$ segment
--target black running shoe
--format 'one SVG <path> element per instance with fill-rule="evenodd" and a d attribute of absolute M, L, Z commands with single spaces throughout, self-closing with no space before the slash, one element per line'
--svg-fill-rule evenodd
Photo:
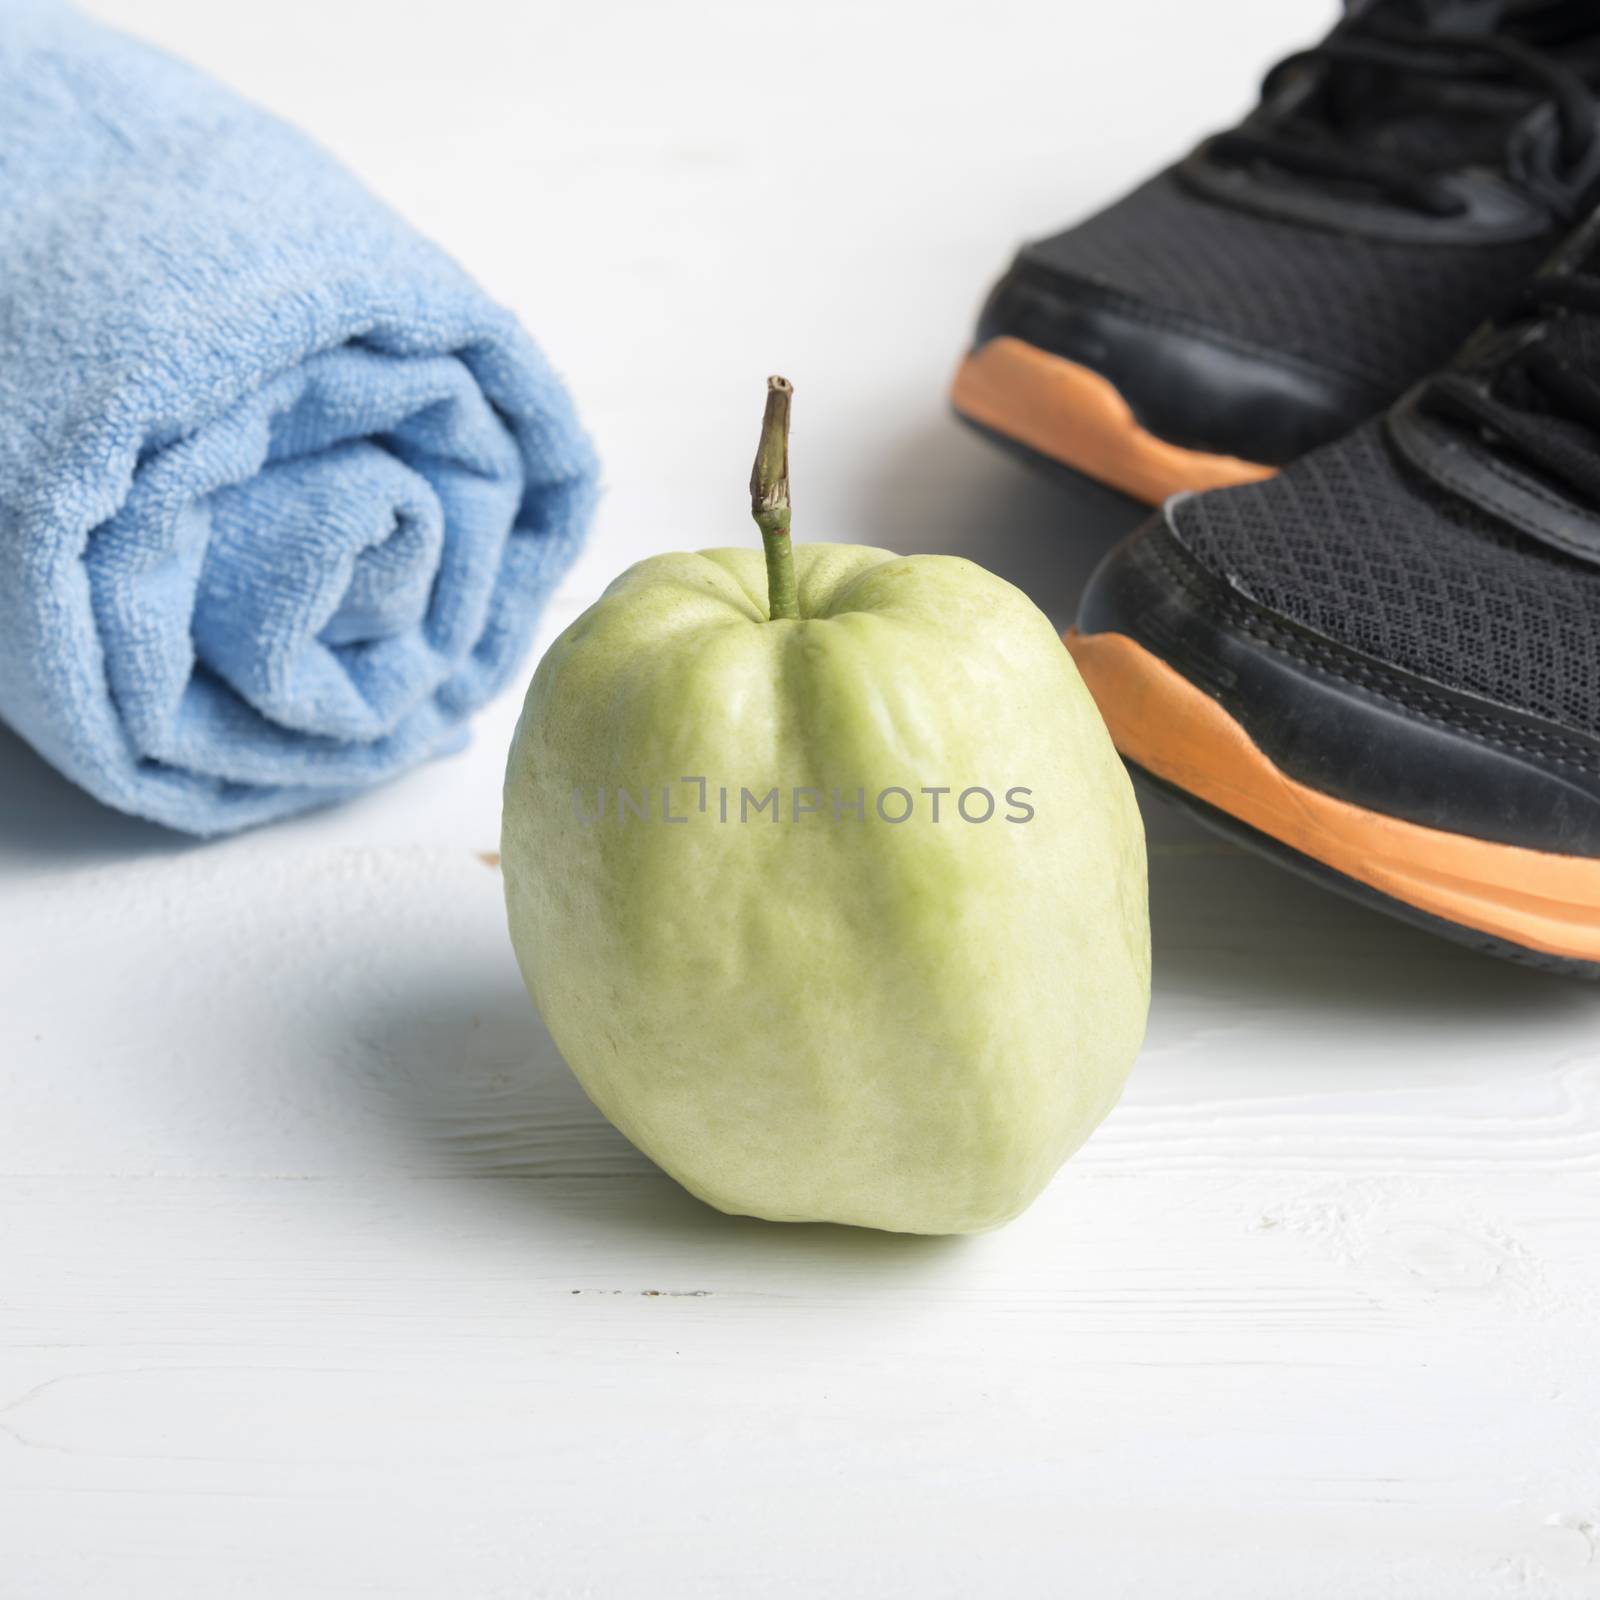
<path fill-rule="evenodd" d="M 1600 212 L 1442 374 L 1419 385 L 1382 417 L 1259 484 L 1178 498 L 1109 556 L 1090 583 L 1070 646 L 1124 756 L 1218 824 L 1289 862 L 1407 918 L 1502 954 L 1600 977 Z"/>
<path fill-rule="evenodd" d="M 951 397 L 962 417 L 1013 445 L 1153 505 L 1171 493 L 1257 480 L 1311 448 L 1344 434 L 1440 365 L 1600 197 L 1600 146 L 1594 85 L 1600 78 L 1600 4 L 1595 0 L 1379 0 L 1354 8 L 1321 45 L 1286 59 L 1267 77 L 1260 106 L 1248 119 L 1077 228 L 1025 248 L 989 297 Z"/>

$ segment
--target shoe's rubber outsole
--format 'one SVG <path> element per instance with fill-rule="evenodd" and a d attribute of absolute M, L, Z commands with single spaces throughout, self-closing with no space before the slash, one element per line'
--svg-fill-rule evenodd
<path fill-rule="evenodd" d="M 1489 957 L 1552 974 L 1600 982 L 1600 963 L 1572 960 L 1529 949 L 1431 915 L 1327 867 L 1129 762 L 1135 785 L 1190 816 L 1221 837 L 1244 846 L 1308 882 L 1431 935 Z"/>
<path fill-rule="evenodd" d="M 1257 481 L 1273 475 L 1275 468 L 1229 456 L 1192 450 L 1164 441 L 1140 425 L 1127 401 L 1109 380 L 1088 368 L 1012 337 L 1002 335 L 983 344 L 964 357 L 951 389 L 951 403 L 965 418 L 1149 505 L 1158 505 L 1176 492 L 1206 490 Z"/>
<path fill-rule="evenodd" d="M 1298 781 L 1275 765 L 1220 703 L 1137 642 L 1118 633 L 1081 634 L 1072 632 L 1066 642 L 1125 759 L 1178 792 L 1357 886 L 1382 903 L 1394 903 L 1454 929 L 1469 942 L 1492 941 L 1541 964 L 1600 968 L 1600 859 L 1552 854 L 1429 828 L 1348 803 Z"/>

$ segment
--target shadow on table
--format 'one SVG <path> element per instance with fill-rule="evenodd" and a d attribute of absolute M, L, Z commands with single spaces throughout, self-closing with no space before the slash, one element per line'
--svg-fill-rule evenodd
<path fill-rule="evenodd" d="M 967 1242 L 820 1225 L 777 1224 L 724 1215 L 690 1196 L 631 1146 L 582 1093 L 507 961 L 469 992 L 412 991 L 377 1017 L 352 1019 L 363 1064 L 359 1089 L 377 1137 L 401 1151 L 403 1167 L 421 1176 L 475 1181 L 457 1188 L 457 1199 L 500 1228 L 536 1216 L 569 1238 L 593 1241 L 594 1280 L 576 1279 L 574 1292 L 696 1294 L 734 1269 L 781 1276 L 789 1266 L 892 1294 L 912 1281 L 945 1273 Z M 1482 958 L 1348 903 L 1195 832 L 1157 845 L 1151 877 L 1156 953 L 1156 1006 L 1194 1017 L 1198 1002 L 1216 1009 L 1223 1032 L 1240 1018 L 1272 1014 L 1285 1035 L 1282 1069 L 1287 1091 L 1304 1069 L 1318 1070 L 1316 1040 L 1334 1038 L 1354 1013 L 1390 1015 L 1399 1035 L 1436 1016 L 1457 1031 L 1466 1019 L 1488 1034 L 1503 1034 L 1505 1071 L 1517 1072 L 1529 1025 L 1600 1024 L 1600 990 Z M 639 1283 L 612 1283 L 618 1260 L 660 1262 Z"/>
<path fill-rule="evenodd" d="M 195 840 L 103 806 L 52 768 L 12 731 L 0 724 L 0 870 L 8 866 L 36 866 L 68 861 L 106 860 L 179 852 L 194 845 Z"/>
<path fill-rule="evenodd" d="M 506 961 L 473 992 L 413 993 L 379 1017 L 357 1020 L 358 1057 L 367 1064 L 360 1087 L 378 1129 L 402 1150 L 407 1167 L 424 1175 L 482 1181 L 477 1200 L 501 1215 L 536 1211 L 580 1237 L 597 1229 L 609 1245 L 624 1237 L 663 1261 L 663 1280 L 631 1286 L 635 1292 L 690 1293 L 697 1285 L 677 1281 L 693 1265 L 711 1268 L 752 1251 L 770 1266 L 788 1259 L 845 1273 L 893 1264 L 898 1283 L 907 1271 L 934 1265 L 960 1242 L 834 1226 L 778 1224 L 725 1215 L 689 1195 L 633 1147 L 587 1099 L 538 1017 L 513 966 Z M 602 1250 L 597 1265 L 615 1259 Z"/>

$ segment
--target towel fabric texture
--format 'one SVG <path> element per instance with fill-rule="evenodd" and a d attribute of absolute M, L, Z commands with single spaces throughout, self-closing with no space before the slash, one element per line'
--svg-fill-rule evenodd
<path fill-rule="evenodd" d="M 307 139 L 183 65 L 48 0 L 0 3 L 0 716 L 61 771 L 108 804 L 199 835 L 224 832 L 348 796 L 463 742 L 466 716 L 506 681 L 527 649 L 541 602 L 576 553 L 593 502 L 594 460 L 561 385 L 516 321 Z"/>

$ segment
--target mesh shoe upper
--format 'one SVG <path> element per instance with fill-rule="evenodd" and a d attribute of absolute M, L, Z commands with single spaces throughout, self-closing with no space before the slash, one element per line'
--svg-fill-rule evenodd
<path fill-rule="evenodd" d="M 1396 392 L 1447 359 L 1505 289 L 1534 268 L 1550 249 L 1551 236 L 1476 246 L 1405 243 L 1331 232 L 1226 206 L 1192 192 L 1169 170 L 1072 230 L 1028 249 L 1027 259 L 1120 293 L 1256 347 L 1275 349 Z"/>
<path fill-rule="evenodd" d="M 1380 423 L 1373 423 L 1262 484 L 1183 499 L 1168 512 L 1175 531 L 1201 565 L 1277 614 L 1384 663 L 1591 735 L 1600 737 L 1600 569 L 1525 537 L 1413 474 L 1389 446 Z"/>
<path fill-rule="evenodd" d="M 1279 353 L 1393 396 L 1442 363 L 1592 202 L 1588 193 L 1600 177 L 1600 8 L 1584 0 L 1389 0 L 1351 12 L 1325 40 L 1280 62 L 1268 76 L 1258 110 L 1179 164 L 1071 230 L 1026 248 L 1021 263 L 1060 276 L 1064 304 L 1083 282 L 1259 352 Z"/>

